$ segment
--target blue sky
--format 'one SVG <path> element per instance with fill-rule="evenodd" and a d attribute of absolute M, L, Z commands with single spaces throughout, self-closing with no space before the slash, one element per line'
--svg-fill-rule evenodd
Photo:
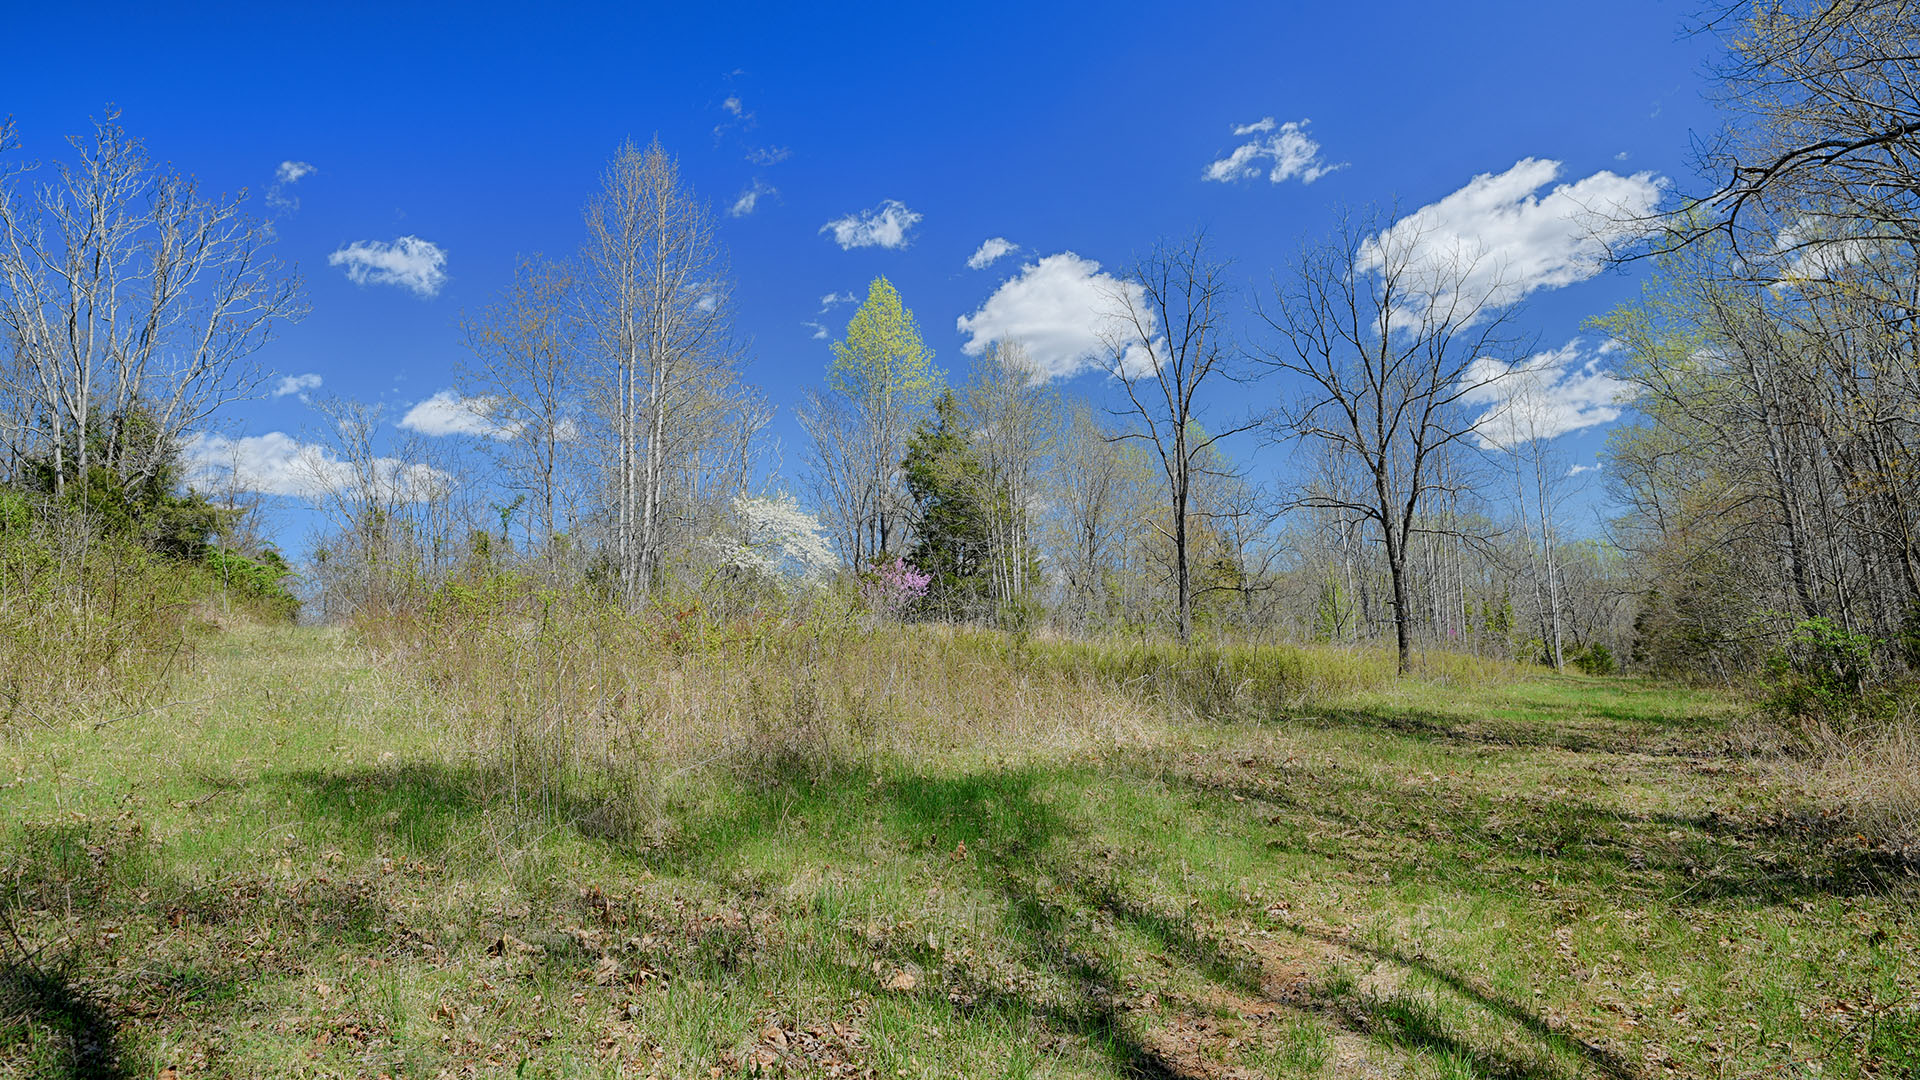
<path fill-rule="evenodd" d="M 480 309 L 506 284 L 519 253 L 570 254 L 584 238 L 578 212 L 619 141 L 658 136 L 718 213 L 735 272 L 738 327 L 753 344 L 747 374 L 777 406 L 787 473 L 800 469 L 800 437 L 788 407 L 823 375 L 829 352 L 811 322 L 838 334 L 852 307 L 821 308 L 826 294 L 858 294 L 882 272 L 898 285 L 942 365 L 958 379 L 968 363 L 958 319 L 1027 327 L 1053 343 L 1057 371 L 1072 371 L 1072 315 L 1046 307 L 1161 238 L 1206 228 L 1249 292 L 1265 288 L 1306 237 L 1327 232 L 1339 207 L 1393 204 L 1500 250 L 1536 272 L 1521 323 L 1546 350 L 1566 350 L 1583 321 L 1638 289 L 1635 273 L 1596 273 L 1550 224 L 1555 190 L 1630 199 L 1665 180 L 1691 190 L 1690 143 L 1716 126 L 1701 71 L 1714 43 L 1684 35 L 1685 5 L 1629 1 L 1607 5 L 1033 4 L 815 8 L 811 5 L 463 7 L 445 12 L 401 5 L 44 5 L 12 12 L 0 110 L 15 115 L 28 156 L 46 157 L 111 102 L 151 150 L 219 190 L 249 189 L 262 211 L 283 162 L 311 168 L 278 188 L 278 252 L 305 276 L 313 311 L 260 356 L 278 374 L 318 377 L 322 391 L 383 402 L 390 422 L 452 382 L 460 312 Z M 227 435 L 307 437 L 317 419 L 296 393 L 236 407 Z M 387 258 L 417 275 L 396 283 L 350 279 L 354 252 L 379 252 L 408 236 L 423 242 Z M 901 241 L 843 248 L 829 223 L 879 210 L 879 225 L 846 237 Z M 1605 425 L 1587 425 L 1562 438 L 1576 461 L 1591 458 Z M 1267 473 L 1283 455 L 1247 440 L 1234 453 Z M 1238 406 L 1286 394 L 1272 382 L 1232 393 Z M 992 237 L 1013 250 L 979 269 L 967 262 Z M 1592 342 L 1560 360 L 1570 378 L 1594 359 Z M 1067 390 L 1100 396 L 1099 374 L 1063 378 Z M 282 533 L 297 531 L 302 515 L 284 510 Z M 1587 390 L 1561 382 L 1572 408 Z M 752 191 L 752 213 L 729 213 Z"/>

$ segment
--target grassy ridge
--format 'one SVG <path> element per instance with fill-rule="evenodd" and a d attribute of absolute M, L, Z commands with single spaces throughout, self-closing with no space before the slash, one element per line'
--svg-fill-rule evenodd
<path fill-rule="evenodd" d="M 1819 1061 L 1827 1076 L 1898 1075 L 1918 1059 L 1910 878 L 1813 817 L 1780 816 L 1774 779 L 1725 751 L 1732 708 L 1722 697 L 1628 680 L 1480 678 L 1461 670 L 1396 684 L 1370 678 L 1371 657 L 1302 687 L 1296 653 L 1218 657 L 1184 674 L 1157 655 L 950 632 L 745 635 L 696 645 L 637 636 L 595 668 L 559 666 L 511 624 L 491 646 L 396 634 L 373 653 L 335 631 L 248 628 L 211 640 L 174 694 L 210 700 L 103 730 L 32 731 L 0 748 L 0 862 L 9 935 L 0 1007 L 0 1075 L 154 1076 L 593 1076 L 750 1074 L 930 1076 L 1641 1076 L 1782 1073 Z M 555 699 L 628 710 L 566 728 L 505 723 Z M 559 777 L 542 771 L 560 731 L 578 743 Z"/>

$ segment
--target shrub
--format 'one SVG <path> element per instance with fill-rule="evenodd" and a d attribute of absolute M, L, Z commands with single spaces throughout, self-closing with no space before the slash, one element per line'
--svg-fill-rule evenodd
<path fill-rule="evenodd" d="M 231 595 L 251 604 L 264 616 L 274 620 L 292 621 L 299 612 L 299 600 L 287 587 L 286 582 L 292 575 L 291 568 L 277 552 L 268 549 L 257 558 L 250 558 L 234 551 L 216 547 L 208 550 L 202 561 L 217 583 Z"/>
<path fill-rule="evenodd" d="M 1786 646 L 1767 657 L 1764 708 L 1777 715 L 1797 719 L 1836 719 L 1871 716 L 1886 710 L 1888 697 L 1872 685 L 1875 639 L 1865 634 L 1845 630 L 1823 616 L 1800 621 L 1793 629 Z"/>
<path fill-rule="evenodd" d="M 161 688 L 172 663 L 185 643 L 187 608 L 206 585 L 194 572 L 122 538 L 99 532 L 95 523 L 54 507 L 22 524 L 11 512 L 14 500 L 0 497 L 0 730 L 27 722 L 51 725 L 138 708 Z"/>
<path fill-rule="evenodd" d="M 1578 670 L 1588 675 L 1597 676 L 1613 675 L 1617 670 L 1617 664 L 1613 654 L 1604 644 L 1592 643 L 1582 648 L 1569 658 L 1569 662 Z"/>

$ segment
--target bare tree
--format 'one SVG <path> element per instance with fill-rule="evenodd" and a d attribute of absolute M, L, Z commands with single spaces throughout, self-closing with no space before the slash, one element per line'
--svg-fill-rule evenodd
<path fill-rule="evenodd" d="M 696 491 L 687 470 L 700 453 L 718 415 L 737 407 L 736 348 L 731 335 L 730 288 L 723 251 L 715 235 L 711 210 L 682 183 L 677 164 L 654 139 L 644 150 L 628 141 L 618 150 L 603 176 L 601 192 L 588 204 L 583 297 L 606 369 L 603 395 L 614 444 L 610 490 L 614 513 L 614 545 L 624 603 L 634 606 L 648 593 L 661 569 L 675 509 L 667 504 L 677 482 L 682 495 Z"/>
<path fill-rule="evenodd" d="M 1920 23 L 1913 0 L 1738 0 L 1712 6 L 1704 25 L 1727 39 L 1727 52 L 1715 72 L 1721 99 L 1736 124 L 1703 153 L 1702 171 L 1721 180 L 1719 189 L 1689 204 L 1673 239 L 1688 243 L 1714 232 L 1725 234 L 1738 254 L 1748 257 L 1814 252 L 1833 244 L 1855 245 L 1863 238 L 1920 243 L 1920 83 Z"/>
<path fill-rule="evenodd" d="M 849 402 L 835 392 L 805 391 L 798 412 L 799 423 L 808 437 L 807 460 L 811 494 L 834 543 L 849 567 L 860 567 L 868 523 L 877 519 L 879 490 L 872 482 L 863 448 L 862 429 Z"/>
<path fill-rule="evenodd" d="M 1183 242 L 1162 242 L 1134 265 L 1111 297 L 1113 306 L 1104 335 L 1104 368 L 1121 386 L 1128 401 L 1123 413 L 1137 419 L 1140 425 L 1119 438 L 1142 441 L 1152 449 L 1165 481 L 1169 522 L 1162 529 L 1173 548 L 1176 631 L 1182 643 L 1190 639 L 1192 626 L 1192 586 L 1190 560 L 1190 515 L 1195 478 L 1215 468 L 1208 455 L 1219 441 L 1255 426 L 1243 421 L 1209 434 L 1199 424 L 1201 390 L 1236 377 L 1237 352 L 1227 335 L 1225 306 L 1230 293 L 1223 264 L 1210 256 L 1203 233 Z"/>
<path fill-rule="evenodd" d="M 251 358 L 280 325 L 306 313 L 299 281 L 268 254 L 272 229 L 243 212 L 244 197 L 204 197 L 193 178 L 151 164 L 141 143 L 125 134 L 110 111 L 89 139 L 70 139 L 78 160 L 54 164 L 48 182 L 24 186 L 22 177 L 37 166 L 5 163 L 17 142 L 10 122 L 0 127 L 0 324 L 15 354 L 17 377 L 34 399 L 38 451 L 50 461 L 56 494 L 95 465 L 106 467 L 126 486 L 149 480 L 164 464 L 185 435 L 225 404 L 251 393 L 265 376 Z"/>
<path fill-rule="evenodd" d="M 964 395 L 964 406 L 983 468 L 986 490 L 979 493 L 989 519 L 989 562 L 994 598 L 1005 605 L 1019 599 L 1026 591 L 1035 552 L 1031 528 L 1040 464 L 1052 447 L 1057 396 L 1045 389 L 1039 372 L 1024 347 L 1016 342 L 995 342 L 973 364 Z"/>
<path fill-rule="evenodd" d="M 1407 228 L 1382 228 L 1382 220 L 1349 218 L 1329 240 L 1305 248 L 1292 275 L 1276 289 L 1275 302 L 1260 313 L 1281 340 L 1264 354 L 1270 366 L 1299 380 L 1303 391 L 1275 414 L 1270 431 L 1277 440 L 1319 443 L 1362 473 L 1359 489 L 1336 490 L 1309 484 L 1298 495 L 1296 504 L 1355 515 L 1376 525 L 1389 571 L 1400 672 L 1409 671 L 1414 601 L 1409 589 L 1410 539 L 1417 533 L 1425 501 L 1446 486 L 1437 464 L 1475 429 L 1463 401 L 1506 373 L 1509 313 L 1490 302 L 1498 287 L 1479 283 L 1471 253 L 1430 249 L 1419 234 Z"/>
<path fill-rule="evenodd" d="M 1515 373 L 1501 403 L 1482 425 L 1482 437 L 1504 453 L 1514 484 L 1515 512 L 1520 521 L 1530 583 L 1546 658 L 1557 671 L 1565 668 L 1565 601 L 1560 556 L 1559 513 L 1569 491 L 1567 461 L 1552 447 L 1553 432 L 1546 418 L 1551 407 L 1547 389 L 1530 370 Z"/>
<path fill-rule="evenodd" d="M 324 610 L 334 612 L 395 603 L 403 582 L 427 575 L 447 541 L 454 486 L 452 474 L 427 462 L 427 446 L 416 436 L 393 446 L 382 446 L 380 405 L 328 396 L 313 403 L 323 420 L 316 444 L 304 451 L 297 463 L 308 498 L 333 530 L 313 545 Z"/>
<path fill-rule="evenodd" d="M 1106 608 L 1106 580 L 1139 517 L 1137 485 L 1117 433 L 1107 429 L 1090 405 L 1078 400 L 1069 407 L 1050 474 L 1049 501 L 1053 508 L 1053 543 L 1063 591 L 1062 606 L 1071 623 L 1084 626 Z"/>
<path fill-rule="evenodd" d="M 476 362 L 462 371 L 462 394 L 495 430 L 488 448 L 505 478 L 508 490 L 527 497 L 532 505 L 534 545 L 552 568 L 557 557 L 556 537 L 571 530 L 578 488 L 573 449 L 583 436 L 579 411 L 586 389 L 580 383 L 580 325 L 571 312 L 575 287 L 572 273 L 561 264 L 535 258 L 521 260 L 514 281 L 501 298 L 475 318 L 463 320 L 463 331 Z"/>

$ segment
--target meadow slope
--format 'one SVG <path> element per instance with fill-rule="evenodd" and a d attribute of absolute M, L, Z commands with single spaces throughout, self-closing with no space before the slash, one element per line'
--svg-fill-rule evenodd
<path fill-rule="evenodd" d="M 0 747 L 0 1077 L 641 1076 L 1465 1077 L 1906 1076 L 1920 1068 L 1920 941 L 1908 864 L 1841 828 L 1738 738 L 1726 697 L 1644 681 L 1530 674 L 1431 676 L 1343 690 L 1248 716 L 1181 716 L 1152 704 L 1030 738 L 1012 727 L 956 738 L 964 753 L 733 747 L 574 785 L 537 784 L 409 668 L 339 630 L 239 626 L 208 636 L 178 673 L 177 705 L 102 726 L 20 727 Z M 1007 668 L 1009 700 L 1048 693 L 1045 677 Z M 867 702 L 869 726 L 887 724 L 886 699 Z"/>

